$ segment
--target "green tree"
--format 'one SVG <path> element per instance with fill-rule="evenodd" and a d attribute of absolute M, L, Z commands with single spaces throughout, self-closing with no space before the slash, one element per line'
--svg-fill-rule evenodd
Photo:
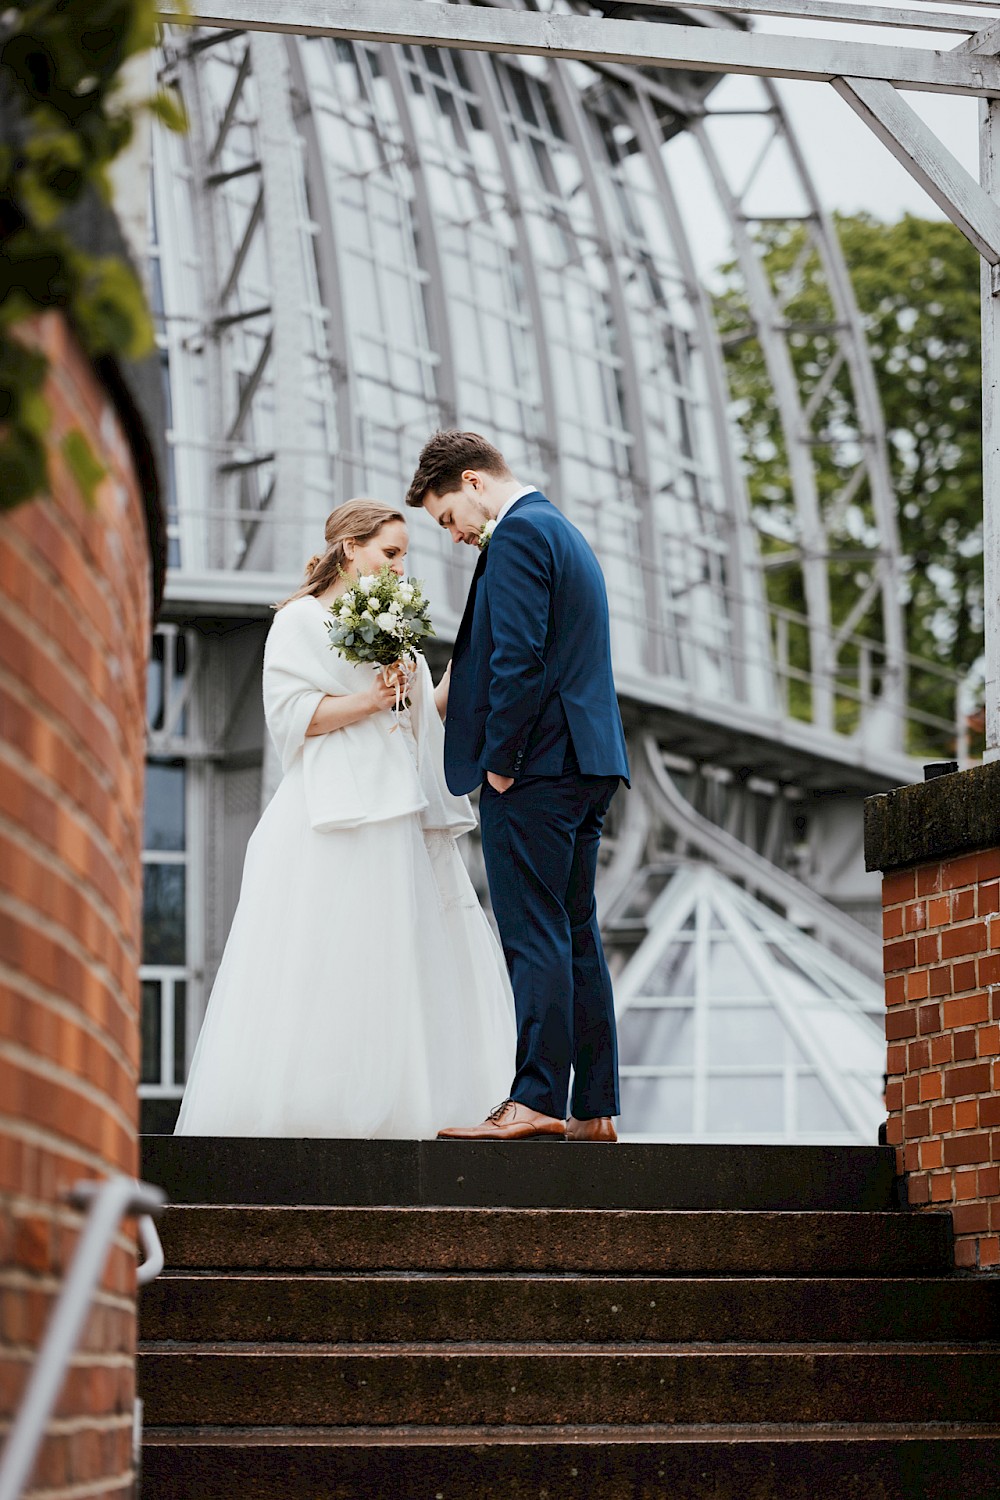
<path fill-rule="evenodd" d="M 886 423 L 904 569 L 904 607 L 908 648 L 913 654 L 965 673 L 981 654 L 983 601 L 979 267 L 976 252 L 952 224 L 909 216 L 889 225 L 861 215 L 835 219 L 867 337 Z M 804 598 L 784 439 L 760 344 L 753 331 L 738 268 L 722 267 L 723 286 L 716 303 L 748 472 L 751 498 L 765 556 L 778 564 L 766 570 L 772 602 L 803 610 Z M 789 344 L 803 402 L 808 402 L 837 353 L 828 326 L 834 316 L 825 276 L 805 224 L 771 225 L 758 231 L 764 265 L 791 325 Z M 827 512 L 856 465 L 862 449 L 847 367 L 839 370 L 813 421 L 814 451 L 821 502 Z M 880 543 L 864 485 L 834 523 L 828 565 L 834 625 L 844 618 L 869 575 Z M 953 709 L 949 684 L 917 672 L 911 678 L 911 697 L 919 707 L 947 718 Z M 881 635 L 880 607 L 876 597 L 857 630 L 862 634 Z M 802 632 L 791 644 L 800 666 L 808 665 L 808 648 Z M 798 711 L 808 713 L 805 689 L 799 689 Z"/>

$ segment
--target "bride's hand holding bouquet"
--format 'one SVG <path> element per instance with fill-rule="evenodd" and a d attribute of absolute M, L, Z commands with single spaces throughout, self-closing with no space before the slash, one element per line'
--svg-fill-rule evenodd
<path fill-rule="evenodd" d="M 398 576 L 389 566 L 383 566 L 378 573 L 362 575 L 330 603 L 330 619 L 326 622 L 331 644 L 348 662 L 371 665 L 379 670 L 382 682 L 394 692 L 396 709 L 407 706 L 406 689 L 415 669 L 419 643 L 434 632 L 422 586 L 418 580 Z"/>

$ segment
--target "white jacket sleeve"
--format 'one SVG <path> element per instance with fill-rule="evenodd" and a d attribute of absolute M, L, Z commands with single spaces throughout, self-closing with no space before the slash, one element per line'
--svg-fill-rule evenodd
<path fill-rule="evenodd" d="M 337 689 L 324 683 L 323 662 L 314 660 L 315 646 L 308 632 L 301 628 L 298 616 L 287 606 L 276 615 L 267 638 L 264 657 L 263 688 L 265 720 L 280 757 L 283 772 L 287 772 L 305 742 L 307 729 L 322 698 Z"/>

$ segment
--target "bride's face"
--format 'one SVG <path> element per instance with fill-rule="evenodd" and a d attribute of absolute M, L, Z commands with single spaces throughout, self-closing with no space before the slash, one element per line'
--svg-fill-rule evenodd
<path fill-rule="evenodd" d="M 404 522 L 396 520 L 385 523 L 375 535 L 366 542 L 361 543 L 349 538 L 344 543 L 346 567 L 345 572 L 353 579 L 365 575 L 378 573 L 383 566 L 387 566 L 398 576 L 403 577 L 405 570 L 405 560 L 408 548 L 408 532 Z"/>

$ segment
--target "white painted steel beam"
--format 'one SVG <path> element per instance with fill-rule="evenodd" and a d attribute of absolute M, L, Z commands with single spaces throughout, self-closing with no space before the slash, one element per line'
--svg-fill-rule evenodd
<path fill-rule="evenodd" d="M 965 235 L 990 264 L 1000 264 L 1000 207 L 964 168 L 891 85 L 883 81 L 842 77 L 833 81 L 833 86 L 911 175 Z"/>
<path fill-rule="evenodd" d="M 896 500 L 891 474 L 883 412 L 866 336 L 837 232 L 817 193 L 795 132 L 786 129 L 787 147 L 803 184 L 807 185 L 815 218 L 817 247 L 824 269 L 838 324 L 837 342 L 849 369 L 864 457 L 839 494 L 825 509 L 826 536 L 831 537 L 839 526 L 866 477 L 880 539 L 880 555 L 874 566 L 880 579 L 885 657 L 881 694 L 882 705 L 891 708 L 896 745 L 902 747 L 907 687 L 906 639 L 899 574 L 901 553 Z M 781 98 L 775 84 L 764 85 L 778 107 Z M 844 637 L 834 643 L 835 660 Z M 811 431 L 812 416 L 803 417 Z"/>
<path fill-rule="evenodd" d="M 921 11 L 894 5 L 851 4 L 838 0 L 680 0 L 679 8 L 684 12 L 710 10 L 716 13 L 752 17 L 766 15 L 831 22 L 888 27 L 912 30 L 943 31 L 967 34 L 981 29 L 983 17 L 954 11 L 933 10 Z M 644 5 L 678 8 L 678 0 L 641 0 Z"/>
<path fill-rule="evenodd" d="M 721 347 L 707 291 L 697 271 L 685 224 L 669 172 L 656 115 L 648 96 L 638 91 L 627 109 L 660 198 L 683 276 L 686 294 L 695 316 L 697 335 L 708 391 L 708 416 L 712 425 L 729 519 L 727 542 L 732 579 L 736 579 L 734 614 L 741 637 L 747 643 L 762 643 L 768 640 L 768 623 L 764 601 L 765 591 L 754 535 L 745 475 L 735 455 L 729 428 L 729 393 Z M 740 652 L 733 656 L 733 671 L 739 697 L 754 701 L 779 700 L 773 675 L 768 669 L 758 670 Z M 760 661 L 770 663 L 771 651 L 765 646 L 759 652 Z"/>
<path fill-rule="evenodd" d="M 984 760 L 1000 760 L 1000 304 L 995 266 L 984 262 L 981 267 L 982 343 L 983 386 L 982 407 L 984 488 L 983 500 L 985 700 L 986 727 Z M 1000 197 L 1000 101 L 984 101 L 980 107 L 980 173 L 983 189 L 994 199 Z"/>
<path fill-rule="evenodd" d="M 273 0 L 190 0 L 183 5 L 161 0 L 160 16 L 167 21 L 211 28 L 279 31 L 294 34 L 457 48 L 588 61 L 612 61 L 651 67 L 825 81 L 840 77 L 883 80 L 901 88 L 991 97 L 1000 96 L 1000 60 L 991 57 L 822 38 L 757 34 L 740 30 L 666 25 L 653 22 L 519 11 L 484 7 L 428 3 L 422 0 L 285 0 L 277 11 Z"/>
<path fill-rule="evenodd" d="M 957 45 L 953 50 L 958 53 L 989 55 L 994 54 L 1000 51 L 1000 20 L 992 23 Z"/>
<path fill-rule="evenodd" d="M 553 358 L 545 317 L 546 301 L 532 244 L 531 233 L 523 212 L 510 214 L 517 248 L 516 254 L 530 316 L 532 338 L 536 355 L 543 414 L 542 430 L 546 447 L 538 446 L 548 474 L 546 493 L 563 509 L 567 501 L 563 483 L 563 462 L 559 434 L 559 414 Z M 478 53 L 470 59 L 479 103 L 495 145 L 499 167 L 509 205 L 518 203 L 519 184 L 509 129 L 504 118 L 503 99 L 495 69 L 484 54 Z"/>
<path fill-rule="evenodd" d="M 300 145 L 291 96 L 284 42 L 280 37 L 256 35 L 251 40 L 252 68 L 260 105 L 258 133 L 262 167 L 262 194 L 266 207 L 263 230 L 267 242 L 273 322 L 268 342 L 272 347 L 272 381 L 276 451 L 274 470 L 274 523 L 271 528 L 271 564 L 277 573 L 301 568 L 311 542 L 296 513 L 301 511 L 306 478 L 305 450 L 307 433 L 301 387 L 308 365 L 307 289 L 302 248 L 304 207 L 299 195 Z"/>
<path fill-rule="evenodd" d="M 316 105 L 299 46 L 290 40 L 286 43 L 292 88 L 299 97 L 296 110 L 297 126 L 303 142 L 303 168 L 307 199 L 316 223 L 315 253 L 320 297 L 326 313 L 327 352 L 334 391 L 334 409 L 343 494 L 355 494 L 362 488 L 363 467 L 354 456 L 356 426 L 357 386 L 356 373 L 351 358 L 337 221 L 333 208 Z"/>

